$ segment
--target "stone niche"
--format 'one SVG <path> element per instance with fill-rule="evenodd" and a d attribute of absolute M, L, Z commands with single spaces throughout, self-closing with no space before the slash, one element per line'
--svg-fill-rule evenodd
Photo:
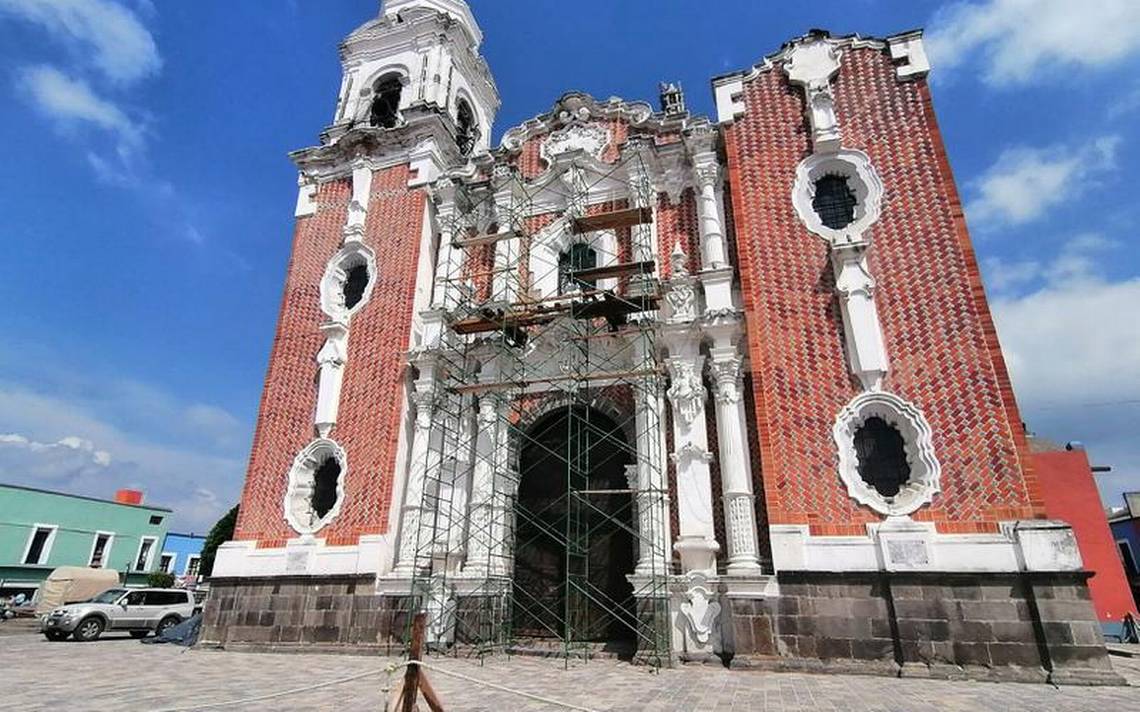
<path fill-rule="evenodd" d="M 779 575 L 779 595 L 765 598 L 730 598 L 732 667 L 870 672 L 905 676 L 1029 681 L 1080 684 L 1124 684 L 1111 667 L 1087 586 L 1088 572 L 1011 574 L 878 573 L 785 572 Z"/>

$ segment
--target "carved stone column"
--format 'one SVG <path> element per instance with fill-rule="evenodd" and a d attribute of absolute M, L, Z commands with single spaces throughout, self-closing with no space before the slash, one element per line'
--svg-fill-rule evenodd
<path fill-rule="evenodd" d="M 683 573 L 700 572 L 711 576 L 716 574 L 716 553 L 720 548 L 715 538 L 709 464 L 712 459 L 708 446 L 704 407 L 707 395 L 702 380 L 704 358 L 699 351 L 699 333 L 692 326 L 676 324 L 665 326 L 665 339 L 670 355 L 666 362 L 671 382 L 667 394 L 672 414 L 674 451 L 671 456 L 676 468 L 679 526 L 678 538 L 673 548 L 680 554 Z"/>
<path fill-rule="evenodd" d="M 404 501 L 401 511 L 400 535 L 398 548 L 397 565 L 393 573 L 397 576 L 410 577 L 414 574 L 415 563 L 429 457 L 432 443 L 432 423 L 435 413 L 436 387 L 434 377 L 434 365 L 421 365 L 421 378 L 417 380 L 411 397 L 415 408 L 415 426 L 413 431 L 407 481 L 404 494 Z"/>
<path fill-rule="evenodd" d="M 465 571 L 474 574 L 490 573 L 492 566 L 492 554 L 501 536 L 501 524 L 496 518 L 499 512 L 495 511 L 496 488 L 501 460 L 500 431 L 503 427 L 503 405 L 500 398 L 491 392 L 479 397 L 476 420 L 476 434 L 474 460 L 472 467 L 472 480 L 470 513 Z M 485 373 L 482 380 L 488 380 Z"/>
<path fill-rule="evenodd" d="M 722 487 L 728 549 L 728 575 L 755 575 L 761 573 L 755 515 L 751 465 L 746 432 L 745 408 L 742 398 L 742 359 L 734 345 L 729 344 L 710 348 L 711 361 L 710 365 L 714 394 Z"/>
<path fill-rule="evenodd" d="M 453 242 L 458 227 L 458 211 L 455 201 L 456 186 L 449 178 L 438 180 L 435 194 L 437 201 L 437 219 L 440 234 L 434 276 L 434 286 L 431 304 L 432 309 L 441 310 L 453 306 L 454 296 L 450 293 L 454 286 L 454 280 L 459 276 L 462 265 L 463 255 L 462 249 L 455 246 Z"/>
<path fill-rule="evenodd" d="M 697 208 L 702 249 L 702 267 L 708 269 L 718 269 L 728 265 L 727 255 L 716 190 L 720 174 L 715 152 L 699 153 L 694 171 L 698 187 L 697 200 Z"/>
<path fill-rule="evenodd" d="M 670 556 L 669 552 L 667 482 L 661 435 L 663 408 L 660 389 L 661 379 L 656 375 L 642 377 L 635 389 L 635 418 L 637 463 L 627 466 L 627 477 L 633 494 L 638 526 L 638 560 L 634 573 L 635 577 L 667 574 Z M 639 342 L 635 347 L 638 361 L 643 369 L 651 368 L 655 354 L 648 353 L 647 345 Z"/>

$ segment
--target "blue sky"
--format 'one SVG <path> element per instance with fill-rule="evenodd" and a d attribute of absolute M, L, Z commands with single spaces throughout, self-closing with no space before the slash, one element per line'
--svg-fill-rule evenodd
<path fill-rule="evenodd" d="M 0 245 L 0 480 L 107 496 L 120 486 L 140 486 L 151 501 L 177 508 L 175 527 L 202 531 L 239 496 L 290 246 L 296 175 L 285 153 L 312 144 L 332 115 L 340 74 L 335 47 L 350 30 L 377 14 L 376 0 L 303 1 L 0 0 Z M 1105 498 L 1116 505 L 1120 490 L 1140 488 L 1140 262 L 1133 233 L 1140 211 L 1129 164 L 1140 157 L 1140 4 L 1127 0 L 978 0 L 970 3 L 894 2 L 765 3 L 652 1 L 475 0 L 472 4 L 486 36 L 484 50 L 504 98 L 494 135 L 544 110 L 566 89 L 654 101 L 658 80 L 681 80 L 692 112 L 712 114 L 709 77 L 749 66 L 811 27 L 876 36 L 927 27 L 935 101 L 1025 416 L 1033 430 L 1058 441 L 1079 440 L 1114 473 L 1099 476 Z"/>

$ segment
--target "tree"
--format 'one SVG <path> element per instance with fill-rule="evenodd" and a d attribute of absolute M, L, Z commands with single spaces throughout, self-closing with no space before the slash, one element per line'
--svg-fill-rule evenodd
<path fill-rule="evenodd" d="M 154 588 L 170 588 L 174 586 L 175 578 L 173 574 L 159 571 L 147 574 L 147 586 Z"/>
<path fill-rule="evenodd" d="M 199 570 L 200 575 L 207 577 L 211 575 L 216 555 L 216 551 L 221 544 L 232 539 L 240 505 L 236 505 L 214 524 L 207 536 L 200 555 Z"/>

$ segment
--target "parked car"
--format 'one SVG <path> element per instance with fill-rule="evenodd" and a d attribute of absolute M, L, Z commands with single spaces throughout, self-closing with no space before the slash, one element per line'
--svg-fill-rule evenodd
<path fill-rule="evenodd" d="M 159 634 L 194 614 L 195 602 L 191 592 L 181 589 L 155 588 L 131 589 L 113 587 L 84 602 L 66 605 L 53 610 L 41 619 L 41 631 L 48 640 L 61 641 L 70 636 L 79 641 L 94 641 L 106 630 L 126 630 L 132 637 L 142 638 L 153 632 Z"/>

